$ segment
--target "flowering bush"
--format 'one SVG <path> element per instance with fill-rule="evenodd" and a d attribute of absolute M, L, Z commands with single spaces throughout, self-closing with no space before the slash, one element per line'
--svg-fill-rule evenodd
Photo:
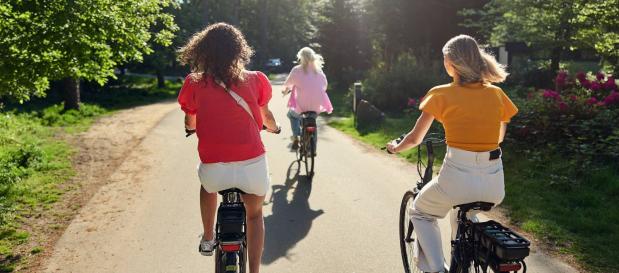
<path fill-rule="evenodd" d="M 521 111 L 513 120 L 510 135 L 518 141 L 530 145 L 541 145 L 554 147 L 561 151 L 578 155 L 580 160 L 590 161 L 594 158 L 606 158 L 619 159 L 619 90 L 613 76 L 598 73 L 594 75 L 581 72 L 572 77 L 565 71 L 561 71 L 555 79 L 555 90 L 548 89 L 530 92 L 526 99 L 515 99 Z"/>

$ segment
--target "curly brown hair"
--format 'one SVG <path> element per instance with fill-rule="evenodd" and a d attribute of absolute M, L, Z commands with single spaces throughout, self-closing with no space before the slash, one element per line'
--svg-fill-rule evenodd
<path fill-rule="evenodd" d="M 185 46 L 179 49 L 179 61 L 185 65 L 189 65 L 192 73 L 192 77 L 196 80 L 202 79 L 204 75 L 209 75 L 218 80 L 223 81 L 227 86 L 244 80 L 243 76 L 243 72 L 250 59 L 253 54 L 253 50 L 247 43 L 243 35 L 238 29 L 231 25 L 224 23 L 215 23 L 198 32 L 191 37 Z"/>

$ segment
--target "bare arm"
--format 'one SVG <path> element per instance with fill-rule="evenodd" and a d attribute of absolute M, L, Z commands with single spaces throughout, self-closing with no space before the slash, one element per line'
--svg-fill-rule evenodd
<path fill-rule="evenodd" d="M 507 123 L 505 122 L 501 122 L 500 132 L 499 139 L 499 144 L 503 142 L 506 132 L 507 127 Z"/>
<path fill-rule="evenodd" d="M 398 153 L 413 148 L 417 146 L 422 142 L 424 137 L 430 128 L 434 120 L 434 116 L 426 112 L 422 112 L 421 116 L 417 120 L 415 125 L 412 129 L 398 145 L 393 141 L 387 144 L 387 148 L 390 152 L 394 153 Z"/>
<path fill-rule="evenodd" d="M 185 123 L 185 128 L 189 130 L 195 130 L 196 128 L 196 115 L 185 114 L 184 125 Z"/>
<path fill-rule="evenodd" d="M 272 113 L 268 107 L 268 104 L 263 106 L 260 109 L 263 121 L 269 132 L 275 132 L 279 130 L 279 126 L 278 126 Z"/>

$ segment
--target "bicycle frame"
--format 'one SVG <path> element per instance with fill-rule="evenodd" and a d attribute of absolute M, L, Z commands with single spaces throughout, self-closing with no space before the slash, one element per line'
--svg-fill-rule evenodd
<path fill-rule="evenodd" d="M 217 212 L 216 237 L 218 244 L 216 251 L 216 272 L 234 272 L 245 272 L 246 257 L 246 217 L 244 205 L 240 195 L 241 191 L 234 189 L 230 189 L 219 192 L 223 198 Z"/>

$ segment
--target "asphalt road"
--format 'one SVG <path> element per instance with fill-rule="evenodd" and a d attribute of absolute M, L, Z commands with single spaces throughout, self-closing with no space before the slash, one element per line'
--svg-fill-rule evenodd
<path fill-rule="evenodd" d="M 336 130 L 320 124 L 316 174 L 312 182 L 297 174 L 298 166 L 295 162 L 295 153 L 289 149 L 290 128 L 286 116 L 285 99 L 279 95 L 281 86 L 275 85 L 271 107 L 283 128 L 283 135 L 262 134 L 267 149 L 272 184 L 264 205 L 266 236 L 262 272 L 294 273 L 343 272 L 402 272 L 397 223 L 401 196 L 416 179 L 416 173 L 412 165 L 359 143 Z M 198 206 L 199 183 L 196 171 L 198 161 L 195 138 L 185 139 L 182 130 L 183 113 L 179 110 L 173 110 L 161 121 L 127 159 L 111 178 L 111 183 L 101 189 L 72 223 L 55 247 L 54 253 L 45 265 L 45 272 L 214 272 L 213 258 L 198 255 L 197 248 L 201 227 Z M 529 272 L 575 272 L 564 264 L 539 253 L 529 259 Z M 441 222 L 444 233 L 447 237 L 446 222 Z"/>

